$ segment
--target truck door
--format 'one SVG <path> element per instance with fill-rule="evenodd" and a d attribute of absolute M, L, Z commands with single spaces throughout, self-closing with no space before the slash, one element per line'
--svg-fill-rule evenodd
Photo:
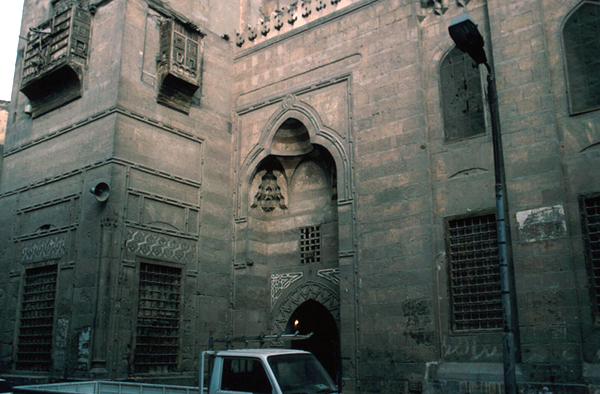
<path fill-rule="evenodd" d="M 216 394 L 238 394 L 242 393 L 263 394 L 275 394 L 273 387 L 261 362 L 259 359 L 236 357 L 224 357 L 221 378 L 220 388 Z"/>

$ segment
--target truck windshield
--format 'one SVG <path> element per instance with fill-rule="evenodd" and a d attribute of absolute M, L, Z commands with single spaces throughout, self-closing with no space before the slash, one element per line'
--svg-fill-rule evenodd
<path fill-rule="evenodd" d="M 337 393 L 338 389 L 322 366 L 319 363 L 312 354 L 289 354 L 287 355 L 277 355 L 268 357 L 268 362 L 277 379 L 281 389 L 284 394 L 322 394 Z"/>

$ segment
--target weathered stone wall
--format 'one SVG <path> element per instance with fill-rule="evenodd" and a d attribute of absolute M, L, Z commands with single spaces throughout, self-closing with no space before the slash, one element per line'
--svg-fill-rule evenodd
<path fill-rule="evenodd" d="M 2 272 L 11 273 L 2 276 L 2 372 L 14 371 L 20 308 L 25 270 L 54 260 L 58 265 L 55 325 L 50 376 L 60 378 L 169 379 L 168 375 L 149 376 L 136 373 L 133 364 L 140 269 L 142 263 L 159 264 L 181 269 L 178 379 L 192 383 L 197 380 L 198 353 L 208 341 L 209 331 L 227 333 L 229 308 L 231 207 L 228 203 L 230 192 L 231 125 L 230 120 L 232 45 L 213 32 L 202 18 L 193 19 L 203 35 L 201 88 L 196 92 L 188 115 L 157 104 L 156 58 L 159 53 L 158 21 L 188 12 L 174 4 L 168 7 L 152 2 L 136 1 L 119 0 L 95 3 L 88 68 L 84 72 L 82 97 L 32 120 L 26 108 L 27 98 L 18 93 L 10 109 L 18 115 L 8 131 L 0 199 L 2 214 Z M 48 1 L 38 5 L 27 4 L 23 29 L 40 24 L 52 12 Z M 102 181 L 110 186 L 110 195 L 104 203 L 88 192 Z"/>
<path fill-rule="evenodd" d="M 17 113 L 6 134 L 0 190 L 0 272 L 1 344 L 0 371 L 13 373 L 25 269 L 51 262 L 58 264 L 52 375 L 56 378 L 104 377 L 167 381 L 177 374 L 137 375 L 133 365 L 141 263 L 160 264 L 181 269 L 181 293 L 179 378 L 195 380 L 198 353 L 207 343 L 208 333 L 246 335 L 288 328 L 293 312 L 309 300 L 322 304 L 339 327 L 344 392 L 379 393 L 405 392 L 456 393 L 497 393 L 502 387 L 502 351 L 500 330 L 457 330 L 453 318 L 447 227 L 451 219 L 494 210 L 494 174 L 490 119 L 486 111 L 485 134 L 448 143 L 444 133 L 441 64 L 453 47 L 447 28 L 452 18 L 467 10 L 480 27 L 496 75 L 508 188 L 519 342 L 517 377 L 523 391 L 584 392 L 600 385 L 599 338 L 591 308 L 579 205 L 579 196 L 599 192 L 598 151 L 600 115 L 597 110 L 570 116 L 561 31 L 567 18 L 582 1 L 494 0 L 421 1 L 397 0 L 330 1 L 320 15 L 315 8 L 325 1 L 301 2 L 315 12 L 285 27 L 242 43 L 224 39 L 266 10 L 291 5 L 285 1 L 218 2 L 114 0 L 95 2 L 88 68 L 84 72 L 82 97 L 34 119 L 27 112 L 27 99 L 15 89 L 9 113 Z M 158 23 L 169 17 L 202 31 L 200 87 L 189 100 L 189 111 L 156 104 L 160 81 L 156 66 L 160 35 Z M 321 224 L 322 262 L 301 264 L 299 228 Z M 269 211 L 254 203 L 266 170 L 273 170 L 285 204 Z M 46 20 L 52 10 L 49 1 L 26 3 L 23 31 Z M 102 181 L 110 185 L 110 197 L 104 204 L 88 191 Z M 290 118 L 304 127 L 301 131 L 284 129 Z"/>
<path fill-rule="evenodd" d="M 236 78 L 240 157 L 236 162 L 241 169 L 269 137 L 268 124 L 281 108 L 278 100 L 290 94 L 302 103 L 306 92 L 325 92 L 335 79 L 349 74 L 346 97 L 328 94 L 328 102 L 309 103 L 317 114 L 338 112 L 334 119 L 348 125 L 350 178 L 356 181 L 349 218 L 357 237 L 356 256 L 348 266 L 341 264 L 342 348 L 346 378 L 364 392 L 392 392 L 416 387 L 426 377 L 444 384 L 427 386 L 432 390 L 493 390 L 494 383 L 459 387 L 457 381 L 468 379 L 501 382 L 502 349 L 499 332 L 456 333 L 451 326 L 445 222 L 449 217 L 494 210 L 494 182 L 489 116 L 486 135 L 452 143 L 445 143 L 440 103 L 440 61 L 454 47 L 446 30 L 451 18 L 467 10 L 478 23 L 497 75 L 507 176 L 521 342 L 519 381 L 569 383 L 595 382 L 595 367 L 582 364 L 594 363 L 596 342 L 591 319 L 577 196 L 597 190 L 593 151 L 597 138 L 598 111 L 569 117 L 561 33 L 566 16 L 581 2 L 575 1 L 547 4 L 534 1 L 499 2 L 495 1 L 446 2 L 368 1 L 348 14 L 341 10 L 320 24 L 318 18 L 310 28 L 286 33 L 237 51 Z M 329 120 L 328 127 L 345 129 Z M 344 189 L 345 181 L 340 179 L 337 187 Z"/>
<path fill-rule="evenodd" d="M 4 141 L 6 129 L 8 118 L 8 108 L 9 102 L 4 101 L 0 101 L 0 177 L 2 171 L 3 151 Z"/>

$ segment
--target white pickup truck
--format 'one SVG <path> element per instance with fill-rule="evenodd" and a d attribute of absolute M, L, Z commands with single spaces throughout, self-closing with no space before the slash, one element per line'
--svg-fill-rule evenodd
<path fill-rule="evenodd" d="M 243 393 L 250 394 L 327 394 L 338 393 L 339 390 L 322 366 L 311 353 L 298 350 L 270 349 L 247 349 L 241 350 L 203 351 L 202 362 L 203 366 L 208 360 L 208 374 L 210 380 L 207 386 L 208 394 L 238 394 Z M 204 386 L 204 373 L 200 373 L 200 387 Z"/>
<path fill-rule="evenodd" d="M 330 394 L 339 393 L 339 390 L 323 367 L 311 353 L 299 350 L 291 350 L 268 348 L 255 349 L 202 351 L 199 381 L 199 387 L 187 386 L 161 385 L 111 381 L 93 381 L 49 384 L 13 387 L 14 394 L 47 394 L 68 393 L 91 394 Z M 273 338 L 279 339 L 288 336 L 277 336 Z M 260 337 L 260 342 L 264 341 L 265 337 Z"/>

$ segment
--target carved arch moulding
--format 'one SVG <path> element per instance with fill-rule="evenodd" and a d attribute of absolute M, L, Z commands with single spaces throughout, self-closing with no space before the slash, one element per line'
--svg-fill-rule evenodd
<path fill-rule="evenodd" d="M 283 99 L 275 112 L 264 124 L 259 141 L 250 151 L 245 158 L 242 158 L 236 181 L 236 220 L 242 221 L 247 217 L 249 202 L 249 187 L 259 163 L 271 154 L 278 154 L 273 148 L 273 141 L 277 132 L 284 122 L 290 119 L 295 119 L 304 125 L 308 133 L 311 144 L 323 146 L 334 159 L 337 171 L 339 201 L 348 201 L 352 200 L 353 179 L 351 171 L 351 148 L 348 141 L 341 137 L 339 133 L 325 125 L 318 113 L 313 107 L 290 94 Z"/>
<path fill-rule="evenodd" d="M 334 291 L 329 287 L 321 283 L 310 281 L 301 285 L 284 297 L 280 304 L 274 308 L 274 326 L 272 332 L 284 332 L 286 328 L 287 324 L 293 313 L 302 303 L 311 300 L 318 302 L 326 308 L 330 312 L 334 319 L 339 325 L 340 317 L 340 299 L 339 292 Z"/>

